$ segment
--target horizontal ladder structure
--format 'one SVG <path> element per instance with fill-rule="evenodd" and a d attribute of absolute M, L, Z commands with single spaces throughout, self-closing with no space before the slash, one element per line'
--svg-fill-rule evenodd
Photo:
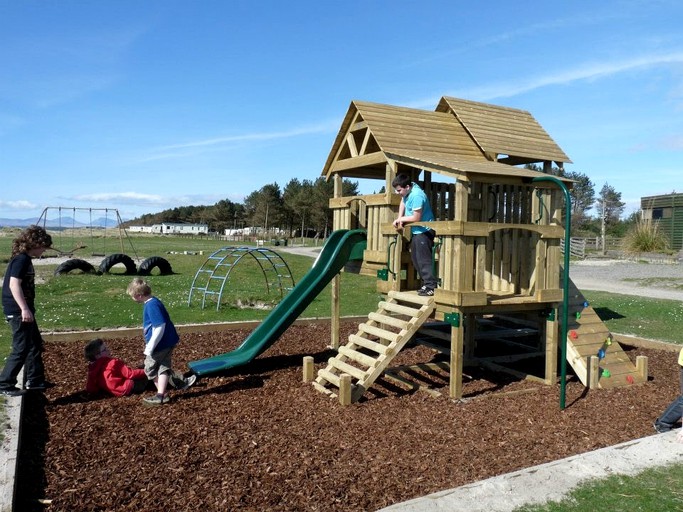
<path fill-rule="evenodd" d="M 567 361 L 573 368 L 577 376 L 586 387 L 593 388 L 610 388 L 626 386 L 647 381 L 647 369 L 646 358 L 638 358 L 635 366 L 618 342 L 614 340 L 607 327 L 574 284 L 570 281 L 569 319 L 567 329 Z"/>
<path fill-rule="evenodd" d="M 333 397 L 338 397 L 344 374 L 349 375 L 351 379 L 351 402 L 356 402 L 385 370 L 392 359 L 396 356 L 422 325 L 431 315 L 434 309 L 434 297 L 423 297 L 414 292 L 402 292 L 390 291 L 386 300 L 379 303 L 377 312 L 371 312 L 368 316 L 368 321 L 359 325 L 357 333 L 350 335 L 347 344 L 340 347 L 336 356 L 329 359 L 326 367 L 319 370 L 317 378 L 312 382 L 315 388 Z"/>
<path fill-rule="evenodd" d="M 295 283 L 289 267 L 279 254 L 266 248 L 240 247 L 224 247 L 211 254 L 196 273 L 191 286 L 188 302 L 188 306 L 192 304 L 192 298 L 195 293 L 200 294 L 202 299 L 201 304 L 202 309 L 206 306 L 207 297 L 216 303 L 216 310 L 220 308 L 222 297 L 226 284 L 229 280 L 231 272 L 244 257 L 250 256 L 262 271 L 264 276 L 267 294 L 273 289 L 277 289 L 282 297 L 294 287 Z M 289 286 L 284 285 L 289 282 Z"/>

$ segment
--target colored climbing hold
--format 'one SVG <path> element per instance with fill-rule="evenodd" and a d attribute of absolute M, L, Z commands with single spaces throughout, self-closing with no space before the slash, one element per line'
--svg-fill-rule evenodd
<path fill-rule="evenodd" d="M 602 374 L 603 377 L 607 378 L 611 377 L 611 373 L 610 372 L 608 369 L 603 369 Z"/>
<path fill-rule="evenodd" d="M 597 354 L 599 358 L 599 359 L 603 359 L 605 356 L 605 350 L 601 348 L 598 352 Z"/>
<path fill-rule="evenodd" d="M 589 306 L 589 302 L 587 301 L 586 300 L 583 304 L 584 307 L 588 307 Z"/>
<path fill-rule="evenodd" d="M 606 338 L 605 343 L 607 346 L 611 346 L 613 340 L 612 339 L 611 335 Z"/>
<path fill-rule="evenodd" d="M 575 330 L 571 330 L 569 333 L 570 338 L 572 339 L 576 339 L 578 338 L 578 334 Z"/>
<path fill-rule="evenodd" d="M 626 378 L 626 379 L 629 384 L 633 384 L 634 383 L 634 379 L 632 375 L 628 375 Z"/>
<path fill-rule="evenodd" d="M 577 320 L 581 318 L 581 313 L 582 312 L 578 311 L 576 313 L 576 318 Z"/>

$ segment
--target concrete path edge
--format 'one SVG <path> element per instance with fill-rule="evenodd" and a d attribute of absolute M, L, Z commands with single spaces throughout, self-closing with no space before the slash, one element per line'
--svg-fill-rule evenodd
<path fill-rule="evenodd" d="M 18 455 L 21 438 L 21 421 L 23 409 L 23 396 L 10 397 L 5 397 L 4 411 L 6 415 L 4 429 L 4 436 L 0 448 L 0 512 L 12 512 L 14 509 L 16 490 L 16 476 L 18 464 Z M 19 376 L 18 382 L 22 382 L 23 378 L 23 369 Z"/>
<path fill-rule="evenodd" d="M 542 504 L 551 501 L 561 501 L 572 489 L 590 480 L 607 478 L 613 475 L 633 475 L 653 467 L 659 467 L 681 462 L 683 454 L 683 444 L 675 440 L 678 430 L 637 439 L 627 442 L 491 478 L 449 490 L 439 492 L 383 508 L 380 512 L 428 512 L 466 510 L 470 512 L 509 512 L 524 505 Z"/>

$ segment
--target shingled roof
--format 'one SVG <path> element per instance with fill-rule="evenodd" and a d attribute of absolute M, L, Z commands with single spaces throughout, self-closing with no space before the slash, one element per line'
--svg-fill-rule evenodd
<path fill-rule="evenodd" d="M 568 157 L 528 111 L 448 97 L 443 97 L 437 107 L 436 111 L 454 114 L 484 153 L 495 156 L 498 161 L 508 160 L 511 165 L 543 161 L 572 162 Z M 508 159 L 501 159 L 499 155 L 508 155 Z"/>
<path fill-rule="evenodd" d="M 542 174 L 512 166 L 513 159 L 518 163 L 530 163 L 548 161 L 565 162 L 570 161 L 529 113 L 523 111 L 443 97 L 436 112 L 360 101 L 352 101 L 330 152 L 322 173 L 327 179 L 336 172 L 347 178 L 367 178 L 384 179 L 386 164 L 390 160 L 410 166 L 429 169 L 458 178 L 464 178 L 469 174 L 480 174 L 523 177 L 532 177 Z M 504 163 L 496 160 L 501 153 L 505 159 Z"/>

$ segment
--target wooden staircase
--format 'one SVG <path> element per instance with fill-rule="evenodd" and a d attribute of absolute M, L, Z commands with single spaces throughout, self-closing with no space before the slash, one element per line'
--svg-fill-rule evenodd
<path fill-rule="evenodd" d="M 606 326 L 575 285 L 570 281 L 569 317 L 567 329 L 567 361 L 572 367 L 578 377 L 585 386 L 591 388 L 609 388 L 626 386 L 647 381 L 647 367 L 646 358 L 639 358 L 635 366 L 619 344 L 615 341 Z M 599 351 L 603 358 L 599 357 Z"/>
<path fill-rule="evenodd" d="M 414 292 L 400 292 L 390 291 L 386 300 L 378 303 L 378 311 L 369 313 L 367 322 L 359 325 L 357 333 L 350 335 L 347 344 L 340 347 L 336 356 L 329 359 L 326 367 L 319 370 L 318 375 L 313 384 L 317 389 L 333 397 L 338 397 L 342 386 L 342 374 L 351 376 L 351 402 L 356 402 L 384 371 L 392 360 L 430 316 L 434 309 L 434 297 L 423 297 Z"/>

